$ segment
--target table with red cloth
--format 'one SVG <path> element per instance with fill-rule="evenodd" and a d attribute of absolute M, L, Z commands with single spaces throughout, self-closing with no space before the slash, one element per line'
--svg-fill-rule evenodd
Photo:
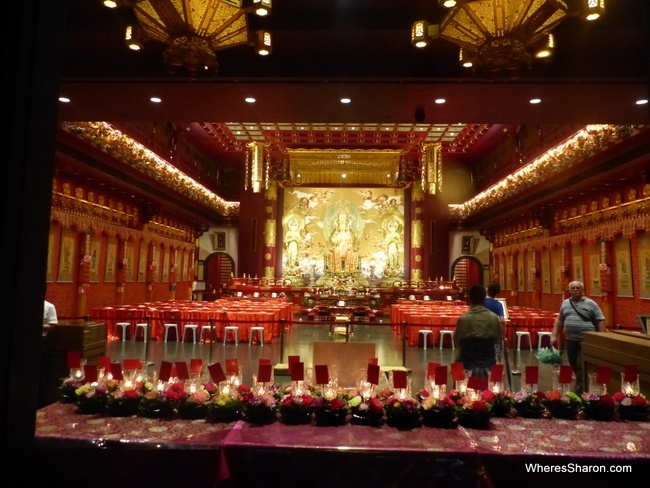
<path fill-rule="evenodd" d="M 410 346 L 417 346 L 419 338 L 419 330 L 427 330 L 431 331 L 433 345 L 439 344 L 441 330 L 449 329 L 454 330 L 458 317 L 469 309 L 468 305 L 462 304 L 439 302 L 402 302 L 391 306 L 391 323 L 400 324 L 405 321 L 407 325 L 405 333 L 406 338 Z M 395 331 L 401 333 L 401 326 L 393 325 Z"/>
<path fill-rule="evenodd" d="M 406 301 L 391 306 L 391 321 L 396 332 L 401 333 L 401 322 L 407 322 L 406 337 L 410 346 L 417 346 L 419 339 L 419 330 L 428 330 L 432 331 L 433 344 L 439 344 L 440 336 L 440 330 L 447 329 L 455 330 L 457 318 L 468 310 L 469 306 L 462 304 L 439 302 L 416 302 Z M 506 341 L 509 347 L 516 347 L 515 330 L 531 332 L 531 346 L 536 349 L 538 338 L 538 332 L 546 331 L 551 332 L 558 313 L 526 307 L 514 306 L 509 309 L 509 319 L 506 323 L 505 332 Z"/>
<path fill-rule="evenodd" d="M 558 312 L 552 312 L 526 307 L 512 306 L 509 311 L 509 319 L 506 323 L 506 330 L 505 334 L 508 347 L 515 348 L 517 344 L 516 343 L 515 331 L 519 331 L 530 332 L 531 345 L 530 349 L 537 348 L 538 340 L 538 332 L 552 332 L 555 321 L 558 315 Z M 525 340 L 521 347 L 528 348 Z"/>
<path fill-rule="evenodd" d="M 87 482 L 81 473 L 108 469 L 106 460 L 126 450 L 125 464 L 110 465 L 111 476 L 119 478 L 119 472 L 137 464 L 149 452 L 174 452 L 173 470 L 192 469 L 187 476 L 201 472 L 209 482 L 192 484 L 194 488 L 215 487 L 215 480 L 230 478 L 233 486 L 286 486 L 306 483 L 310 486 L 424 486 L 465 487 L 515 486 L 525 482 L 527 487 L 548 486 L 548 482 L 562 482 L 563 486 L 579 480 L 585 486 L 619 486 L 650 475 L 650 422 L 603 422 L 584 420 L 493 418 L 488 429 L 479 430 L 460 427 L 450 430 L 425 427 L 403 430 L 387 426 L 369 427 L 348 424 L 340 427 L 323 427 L 311 425 L 291 426 L 278 422 L 264 426 L 253 426 L 243 422 L 220 424 L 204 420 L 149 419 L 137 417 L 108 417 L 78 414 L 73 404 L 54 403 L 36 413 L 35 444 L 48 468 L 48 477 L 65 479 L 73 474 Z M 598 466 L 621 468 L 632 466 L 632 472 L 600 473 L 583 471 Z M 146 467 L 148 480 L 157 479 L 155 471 L 166 468 L 154 461 Z M 547 472 L 530 472 L 532 464 Z M 560 473 L 550 473 L 548 468 L 554 466 Z M 95 465 L 83 460 L 90 455 Z"/>
<path fill-rule="evenodd" d="M 190 324 L 198 325 L 199 333 L 202 326 L 214 326 L 215 337 L 219 341 L 223 340 L 224 326 L 236 324 L 239 328 L 239 340 L 248 341 L 250 326 L 264 326 L 264 341 L 270 344 L 275 337 L 279 337 L 281 320 L 291 323 L 293 311 L 293 305 L 282 298 L 265 298 L 261 299 L 222 299 L 211 302 L 179 301 L 167 301 L 111 307 L 93 308 L 90 314 L 91 319 L 106 322 L 108 339 L 118 338 L 115 328 L 116 322 L 130 322 L 130 337 L 134 337 L 135 323 L 149 321 L 151 329 L 149 333 L 152 340 L 162 340 L 164 335 L 164 323 L 176 323 L 179 327 L 179 340 L 184 337 L 184 326 Z"/>

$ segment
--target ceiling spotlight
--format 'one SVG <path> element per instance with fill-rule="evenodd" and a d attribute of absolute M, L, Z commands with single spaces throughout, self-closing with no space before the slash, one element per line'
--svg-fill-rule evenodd
<path fill-rule="evenodd" d="M 62 96 L 61 95 L 58 99 L 60 102 L 65 103 L 69 103 L 71 101 L 70 98 Z M 637 103 L 638 105 L 638 102 Z"/>
<path fill-rule="evenodd" d="M 436 100 L 435 98 L 435 103 L 438 104 L 444 104 L 446 101 L 446 99 L 442 98 L 437 98 Z"/>
<path fill-rule="evenodd" d="M 604 14 L 605 8 L 605 0 L 582 0 L 583 6 L 583 18 L 588 21 L 593 21 L 597 19 Z"/>
<path fill-rule="evenodd" d="M 161 103 L 162 101 L 163 100 L 159 97 L 155 97 L 155 96 L 150 98 L 150 101 L 154 103 Z"/>
<path fill-rule="evenodd" d="M 125 32 L 125 42 L 128 48 L 135 51 L 139 51 L 143 47 L 141 39 L 142 34 L 138 25 L 134 24 L 135 25 L 127 25 Z"/>
<path fill-rule="evenodd" d="M 110 8 L 112 9 L 117 7 L 117 2 L 114 0 L 103 0 L 103 5 L 108 8 Z"/>
<path fill-rule="evenodd" d="M 635 102 L 637 106 L 638 105 L 645 105 L 649 102 L 648 101 L 647 99 L 640 99 Z"/>
<path fill-rule="evenodd" d="M 255 46 L 257 54 L 261 56 L 265 56 L 269 55 L 272 51 L 272 47 L 271 32 L 262 30 L 255 32 L 256 39 Z"/>
<path fill-rule="evenodd" d="M 530 104 L 537 104 L 541 103 L 541 99 L 539 98 L 534 98 L 529 101 Z"/>
<path fill-rule="evenodd" d="M 252 8 L 256 15 L 263 17 L 268 15 L 271 13 L 272 5 L 272 0 L 253 0 Z"/>
<path fill-rule="evenodd" d="M 351 103 L 351 99 L 346 97 L 343 98 L 341 98 L 340 101 L 342 104 L 347 104 Z"/>
<path fill-rule="evenodd" d="M 459 53 L 459 62 L 461 66 L 465 68 L 472 68 L 476 59 L 476 54 L 470 51 L 465 48 L 461 47 Z"/>
<path fill-rule="evenodd" d="M 256 101 L 256 99 L 252 97 L 246 97 L 245 100 L 247 103 L 255 103 Z"/>
<path fill-rule="evenodd" d="M 457 2 L 456 0 L 438 0 L 438 2 L 441 7 L 448 8 L 452 8 L 456 6 Z"/>
<path fill-rule="evenodd" d="M 536 51 L 535 56 L 537 58 L 547 58 L 551 56 L 555 47 L 553 34 L 549 34 L 545 40 L 538 50 Z"/>

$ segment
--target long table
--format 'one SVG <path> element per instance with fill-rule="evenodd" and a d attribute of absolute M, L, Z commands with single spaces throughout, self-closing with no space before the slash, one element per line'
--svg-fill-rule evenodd
<path fill-rule="evenodd" d="M 441 330 L 454 330 L 458 317 L 468 310 L 469 306 L 465 304 L 457 303 L 414 301 L 404 301 L 391 306 L 391 321 L 396 325 L 392 326 L 396 332 L 401 333 L 401 327 L 396 324 L 407 323 L 405 335 L 410 346 L 418 345 L 420 330 L 429 330 L 432 345 L 439 344 Z M 522 331 L 529 332 L 531 337 L 531 348 L 535 348 L 538 343 L 538 332 L 551 332 L 558 313 L 523 307 L 514 306 L 509 312 L 509 319 L 506 323 L 505 338 L 509 347 L 516 347 L 515 331 Z M 528 348 L 528 344 L 524 343 L 523 347 Z"/>
<path fill-rule="evenodd" d="M 135 323 L 149 321 L 151 327 L 150 338 L 161 341 L 164 337 L 164 323 L 174 323 L 178 325 L 179 336 L 177 340 L 184 338 L 184 325 L 193 324 L 198 325 L 198 331 L 203 326 L 213 326 L 216 340 L 222 341 L 224 337 L 224 326 L 235 325 L 239 327 L 239 340 L 246 342 L 250 340 L 250 328 L 254 326 L 264 327 L 264 342 L 271 343 L 275 337 L 279 337 L 281 320 L 291 323 L 293 315 L 293 305 L 282 298 L 245 299 L 222 299 L 211 302 L 179 301 L 168 301 L 129 305 L 120 307 L 105 307 L 92 309 L 90 315 L 93 320 L 106 322 L 108 338 L 117 339 L 116 322 L 129 322 L 129 333 L 132 338 L 135 333 Z M 254 341 L 260 341 L 256 335 Z"/>
<path fill-rule="evenodd" d="M 529 486 L 547 486 L 550 481 L 568 483 L 578 479 L 587 486 L 617 486 L 650 475 L 650 422 L 620 422 L 572 421 L 553 419 L 493 419 L 488 430 L 458 429 L 450 430 L 422 427 L 409 430 L 400 430 L 389 426 L 371 427 L 348 425 L 339 427 L 289 426 L 277 422 L 267 426 L 252 426 L 243 422 L 217 424 L 202 420 L 157 420 L 134 417 L 116 418 L 76 414 L 74 405 L 55 403 L 37 411 L 35 442 L 50 470 L 60 470 L 61 477 L 80 476 L 85 465 L 80 456 L 72 466 L 68 448 L 86 448 L 72 453 L 88 452 L 97 463 L 103 456 L 108 457 L 127 450 L 124 465 L 110 465 L 111 476 L 138 464 L 139 452 L 175 452 L 173 465 L 149 464 L 147 480 L 159 480 L 158 470 L 168 470 L 169 481 L 178 470 L 183 470 L 186 482 L 199 473 L 206 484 L 192 483 L 195 488 L 215 486 L 215 482 L 228 480 L 228 486 L 285 486 L 305 483 L 312 487 L 349 486 L 412 486 L 477 487 L 512 486 L 522 482 Z M 582 473 L 578 476 L 565 473 L 530 473 L 530 464 L 561 469 L 582 469 L 597 466 L 632 467 L 632 473 Z M 110 467 L 102 463 L 86 467 L 101 472 Z M 129 486 L 136 486 L 134 473 Z M 136 457 L 132 452 L 132 448 L 140 450 Z M 57 472 L 49 472 L 53 480 Z M 156 486 L 146 483 L 137 486 Z"/>

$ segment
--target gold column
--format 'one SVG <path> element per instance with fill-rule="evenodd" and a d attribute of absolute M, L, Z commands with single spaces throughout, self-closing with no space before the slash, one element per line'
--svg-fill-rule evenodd
<path fill-rule="evenodd" d="M 422 188 L 417 185 L 413 185 L 411 195 L 411 227 L 410 250 L 409 256 L 410 278 L 411 281 L 419 281 L 424 280 L 423 271 L 423 239 L 424 229 L 423 214 L 424 196 Z"/>
<path fill-rule="evenodd" d="M 263 255 L 264 268 L 263 277 L 267 279 L 275 279 L 275 265 L 277 254 L 276 242 L 277 224 L 277 185 L 275 181 L 269 181 L 264 194 L 265 217 L 264 226 L 264 257 Z"/>

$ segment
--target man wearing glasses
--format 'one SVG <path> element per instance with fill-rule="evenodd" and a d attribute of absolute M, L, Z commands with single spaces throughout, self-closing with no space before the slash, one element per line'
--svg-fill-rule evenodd
<path fill-rule="evenodd" d="M 604 314 L 596 302 L 584 295 L 584 284 L 579 281 L 572 281 L 569 285 L 570 297 L 562 302 L 558 316 L 555 322 L 550 342 L 557 347 L 558 341 L 558 336 L 564 327 L 565 332 L 567 356 L 576 376 L 575 393 L 581 394 L 585 385 L 581 347 L 584 332 L 606 332 L 606 327 Z"/>

